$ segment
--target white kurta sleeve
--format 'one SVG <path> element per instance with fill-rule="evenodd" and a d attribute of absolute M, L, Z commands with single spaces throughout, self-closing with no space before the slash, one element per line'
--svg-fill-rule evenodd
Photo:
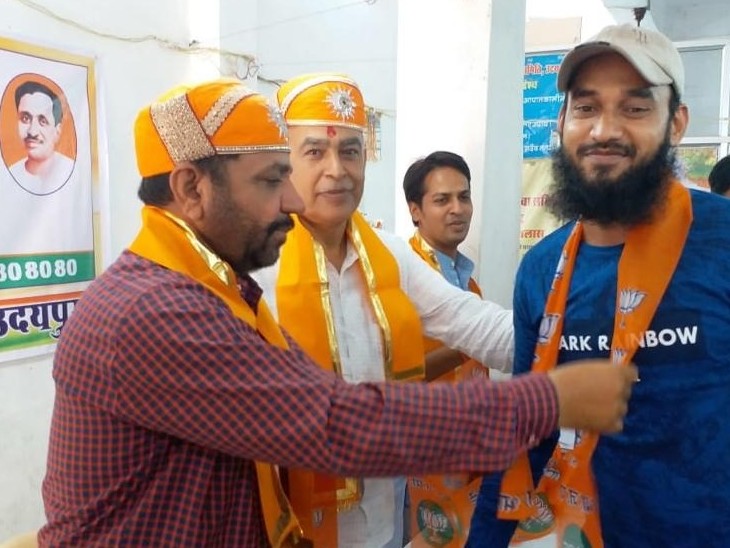
<path fill-rule="evenodd" d="M 400 270 L 401 286 L 415 306 L 420 316 L 425 335 L 443 342 L 446 346 L 459 350 L 491 368 L 507 373 L 511 372 L 514 352 L 514 345 L 512 312 L 491 301 L 483 300 L 473 293 L 454 287 L 413 252 L 406 242 L 394 235 L 380 231 L 378 234 L 397 260 Z"/>

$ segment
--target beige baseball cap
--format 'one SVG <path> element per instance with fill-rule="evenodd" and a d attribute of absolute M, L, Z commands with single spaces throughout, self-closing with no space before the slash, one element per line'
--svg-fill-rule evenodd
<path fill-rule="evenodd" d="M 597 55 L 613 52 L 622 56 L 652 85 L 672 85 L 680 99 L 684 90 L 684 68 L 679 52 L 670 40 L 661 33 L 629 24 L 606 27 L 587 41 L 576 46 L 565 56 L 558 73 L 558 90 L 565 92 L 579 66 L 588 59 Z"/>

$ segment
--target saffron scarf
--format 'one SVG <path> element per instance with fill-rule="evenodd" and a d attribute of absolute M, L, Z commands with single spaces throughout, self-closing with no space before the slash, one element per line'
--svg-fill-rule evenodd
<path fill-rule="evenodd" d="M 342 376 L 341 363 L 330 301 L 326 259 L 323 248 L 295 215 L 295 227 L 288 235 L 282 250 L 276 289 L 279 323 L 322 368 Z M 401 288 L 399 268 L 394 257 L 362 216 L 356 212 L 352 217 L 347 230 L 347 236 L 357 255 L 373 313 L 380 328 L 383 343 L 385 378 L 389 380 L 422 380 L 424 355 L 421 339 L 422 329 L 418 313 Z M 337 512 L 349 509 L 359 503 L 362 495 L 362 481 L 357 478 L 342 478 L 291 468 L 288 473 L 290 499 L 297 515 L 301 517 L 306 536 L 314 541 L 316 546 L 337 546 Z"/>
<path fill-rule="evenodd" d="M 468 537 L 470 523 L 481 483 L 481 477 L 468 474 L 451 474 L 449 475 L 430 475 L 409 477 L 409 494 L 411 502 L 411 520 L 412 536 L 411 547 L 416 548 L 427 548 L 435 545 L 447 548 L 457 548 L 464 545 Z M 488 376 L 488 368 L 468 356 L 463 356 L 463 363 L 453 371 L 440 376 L 435 382 L 455 382 L 477 376 Z M 423 238 L 417 230 L 409 241 L 412 249 L 434 270 L 442 272 L 434 250 Z M 440 341 L 424 337 L 424 345 L 426 354 L 444 346 Z M 470 291 L 481 297 L 481 291 L 474 279 L 470 277 L 468 286 Z"/>
<path fill-rule="evenodd" d="M 201 284 L 225 303 L 233 315 L 253 328 L 270 344 L 288 350 L 287 343 L 264 301 L 260 301 L 255 313 L 242 297 L 237 287 L 236 276 L 231 266 L 216 255 L 202 243 L 184 221 L 161 209 L 145 205 L 142 211 L 143 227 L 129 249 L 133 253 L 168 269 L 186 275 Z M 270 544 L 274 548 L 298 546 L 304 543 L 302 530 L 283 491 L 276 468 L 269 464 L 256 462 L 258 488 L 265 526 Z"/>
<path fill-rule="evenodd" d="M 430 266 L 436 271 L 441 272 L 440 266 L 434 250 L 423 238 L 417 230 L 409 241 L 411 248 Z M 424 349 L 426 354 L 444 346 L 440 341 L 426 337 L 424 337 Z M 485 367 L 467 356 L 464 356 L 464 362 L 459 368 L 463 370 L 466 366 L 470 371 L 474 366 L 478 366 L 480 370 L 488 371 Z M 470 277 L 468 284 L 468 290 L 482 298 L 481 289 L 473 278 Z M 453 381 L 458 379 L 455 371 L 454 373 L 446 374 L 438 378 L 437 380 Z"/>
<path fill-rule="evenodd" d="M 564 541 L 599 548 L 603 546 L 598 508 L 599 502 L 589 462 L 600 437 L 595 432 L 578 431 L 570 444 L 558 444 L 536 488 L 533 484 L 529 460 L 526 454 L 521 455 L 503 478 L 498 507 L 498 518 L 520 521 L 512 541 L 524 541 L 554 533 L 557 540 L 556 546 L 564 546 Z M 692 221 L 691 199 L 686 187 L 672 180 L 665 206 L 652 222 L 632 228 L 628 233 L 618 265 L 616 308 L 610 357 L 617 367 L 629 364 L 638 348 L 640 337 L 648 328 L 679 262 Z M 570 283 L 583 233 L 583 224 L 578 220 L 564 246 L 547 300 L 539 331 L 532 372 L 547 372 L 556 367 Z"/>

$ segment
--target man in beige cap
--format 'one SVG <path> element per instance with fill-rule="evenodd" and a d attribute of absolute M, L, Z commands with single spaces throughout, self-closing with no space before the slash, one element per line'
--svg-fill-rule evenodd
<path fill-rule="evenodd" d="M 611 431 L 620 429 L 634 373 L 619 371 L 604 360 L 588 367 L 496 385 L 477 383 L 462 387 L 372 383 L 352 385 L 320 369 L 276 324 L 248 272 L 273 263 L 292 223 L 290 215 L 304 210 L 290 180 L 289 148 L 277 109 L 236 80 L 225 79 L 174 89 L 140 111 L 134 128 L 144 222 L 138 237 L 85 292 L 65 327 L 53 362 L 56 392 L 43 497 L 48 521 L 37 537 L 41 546 L 221 547 L 307 546 L 271 463 L 351 476 L 371 476 L 434 471 L 499 470 L 507 466 L 518 452 L 548 435 L 559 423 Z M 453 428 L 453 417 L 461 417 L 465 427 Z M 606 385 L 601 391 L 592 386 L 596 381 Z"/>
<path fill-rule="evenodd" d="M 608 356 L 620 367 L 632 359 L 639 366 L 641 381 L 634 391 L 623 434 L 601 437 L 588 432 L 567 430 L 523 456 L 503 477 L 485 477 L 472 524 L 470 541 L 473 546 L 506 547 L 519 520 L 514 541 L 551 534 L 559 546 L 597 547 L 726 546 L 730 535 L 730 452 L 730 432 L 725 421 L 730 404 L 730 282 L 725 270 L 730 261 L 730 203 L 718 196 L 685 188 L 674 175 L 675 151 L 688 124 L 688 108 L 682 103 L 684 72 L 680 54 L 667 37 L 655 31 L 624 25 L 608 27 L 567 54 L 559 70 L 558 87 L 567 94 L 557 124 L 562 143 L 553 158 L 555 180 L 550 201 L 553 212 L 570 222 L 540 242 L 523 259 L 517 277 L 515 295 L 516 373 L 551 370 L 555 365 L 582 359 Z"/>

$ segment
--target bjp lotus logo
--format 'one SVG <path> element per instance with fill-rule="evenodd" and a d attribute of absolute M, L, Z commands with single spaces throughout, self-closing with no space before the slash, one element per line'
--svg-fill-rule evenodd
<path fill-rule="evenodd" d="M 533 508 L 534 513 L 531 517 L 520 521 L 513 540 L 521 541 L 528 540 L 547 533 L 553 530 L 556 524 L 556 519 L 552 508 L 544 492 L 530 495 L 529 505 Z"/>
<path fill-rule="evenodd" d="M 537 342 L 540 344 L 546 344 L 550 338 L 551 339 L 554 334 L 561 316 L 560 314 L 555 313 L 553 314 L 545 314 L 542 319 L 539 328 L 539 332 Z"/>
<path fill-rule="evenodd" d="M 456 533 L 454 525 L 447 515 L 445 510 L 440 505 L 433 501 L 429 500 L 422 500 L 419 504 L 416 511 L 417 523 L 420 532 L 428 546 L 447 546 L 454 540 Z"/>
<path fill-rule="evenodd" d="M 621 327 L 625 327 L 625 316 L 633 312 L 638 308 L 645 298 L 647 294 L 645 292 L 635 289 L 621 289 L 619 297 L 619 312 L 622 314 Z"/>
<path fill-rule="evenodd" d="M 624 289 L 620 291 L 619 304 L 619 312 L 625 315 L 634 311 L 643 301 L 647 294 L 644 292 L 634 289 Z"/>

